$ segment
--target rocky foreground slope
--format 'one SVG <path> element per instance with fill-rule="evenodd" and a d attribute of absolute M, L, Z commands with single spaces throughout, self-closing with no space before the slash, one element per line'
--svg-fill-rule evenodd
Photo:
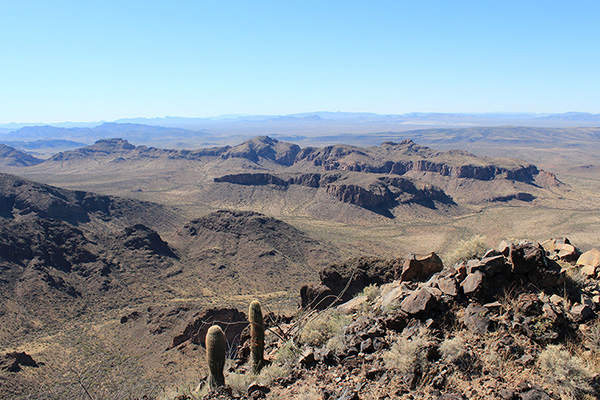
<path fill-rule="evenodd" d="M 226 386 L 206 394 L 194 391 L 176 399 L 235 399 L 239 398 L 306 399 L 514 399 L 592 399 L 600 397 L 600 322 L 596 316 L 600 306 L 600 286 L 597 278 L 600 267 L 600 250 L 594 249 L 582 255 L 566 238 L 560 238 L 541 243 L 523 241 L 516 243 L 505 242 L 483 254 L 446 267 L 436 255 L 412 256 L 405 260 L 357 259 L 322 270 L 320 285 L 302 288 L 303 311 L 289 322 L 271 318 L 265 348 L 267 364 L 258 375 L 252 373 L 248 364 L 249 340 L 242 332 L 242 342 L 226 373 Z"/>

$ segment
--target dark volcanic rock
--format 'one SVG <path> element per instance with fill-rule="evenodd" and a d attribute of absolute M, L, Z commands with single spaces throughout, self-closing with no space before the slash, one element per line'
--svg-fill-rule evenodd
<path fill-rule="evenodd" d="M 21 366 L 38 367 L 37 362 L 29 355 L 24 352 L 11 352 L 5 354 L 0 360 L 0 370 L 11 372 L 18 372 L 21 370 Z"/>
<path fill-rule="evenodd" d="M 355 185 L 343 184 L 337 184 L 333 185 L 329 185 L 326 189 L 327 193 L 342 202 L 354 204 L 364 208 L 370 209 L 378 207 L 390 202 L 393 200 L 393 195 L 386 187 L 381 185 L 372 187 L 368 189 Z"/>
<path fill-rule="evenodd" d="M 333 264 L 320 272 L 320 285 L 303 286 L 301 290 L 301 307 L 323 309 L 331 305 L 346 302 L 369 285 L 374 284 L 380 285 L 394 280 L 399 276 L 402 260 L 398 259 L 387 260 L 370 257 L 359 257 L 347 261 L 341 264 Z M 341 297 L 336 301 L 337 296 Z"/>
<path fill-rule="evenodd" d="M 401 310 L 406 313 L 410 315 L 416 315 L 424 313 L 430 310 L 436 304 L 436 300 L 429 290 L 423 288 L 414 292 L 402 301 L 401 306 Z"/>
<path fill-rule="evenodd" d="M 446 176 L 458 178 L 467 178 L 479 180 L 489 180 L 500 178 L 528 182 L 532 182 L 539 171 L 534 165 L 514 162 L 504 166 L 493 164 L 493 160 L 475 156 L 469 153 L 457 151 L 439 152 L 417 144 L 410 140 L 405 140 L 399 143 L 387 142 L 378 147 L 362 148 L 345 145 L 328 146 L 320 149 L 312 148 L 305 148 L 297 154 L 297 162 L 304 160 L 309 162 L 326 170 L 343 170 L 361 172 L 402 175 L 410 171 L 423 172 L 431 172 Z"/>
<path fill-rule="evenodd" d="M 133 226 L 127 227 L 123 233 L 117 236 L 117 241 L 122 242 L 124 246 L 132 250 L 145 250 L 156 254 L 170 257 L 174 257 L 174 253 L 166 242 L 162 240 L 162 239 L 158 233 L 152 229 L 142 224 L 137 224 Z"/>
<path fill-rule="evenodd" d="M 95 262 L 99 257 L 90 251 L 90 242 L 86 239 L 81 230 L 61 221 L 46 219 L 26 219 L 21 222 L 11 221 L 5 221 L 0 227 L 0 260 L 25 265 L 32 260 L 36 259 L 43 265 L 66 272 L 71 271 L 74 265 Z"/>
<path fill-rule="evenodd" d="M 489 312 L 487 308 L 474 304 L 475 303 L 470 303 L 465 310 L 465 313 L 462 320 L 464 324 L 471 332 L 479 334 L 483 334 L 487 332 L 490 321 Z"/>
<path fill-rule="evenodd" d="M 355 184 L 345 180 L 343 184 L 338 182 L 341 178 L 340 174 L 332 173 L 321 174 L 317 173 L 312 173 L 289 176 L 279 176 L 269 173 L 241 173 L 225 175 L 214 179 L 214 182 L 220 183 L 224 182 L 242 185 L 251 185 L 255 186 L 270 185 L 285 187 L 292 185 L 297 185 L 315 188 L 324 188 L 329 195 L 342 202 L 359 206 L 385 215 L 387 209 L 391 208 L 398 204 L 416 203 L 429 208 L 436 208 L 435 202 L 450 205 L 455 205 L 454 201 L 443 190 L 429 186 L 424 187 L 420 189 L 408 179 L 397 177 L 380 177 L 373 180 L 368 184 L 363 183 Z"/>
<path fill-rule="evenodd" d="M 124 220 L 130 224 L 143 220 L 163 223 L 168 226 L 173 223 L 174 215 L 158 204 L 109 196 L 103 196 L 88 192 L 63 189 L 30 181 L 8 174 L 0 174 L 0 217 L 12 219 L 21 216 L 30 215 L 50 219 L 57 219 L 76 225 L 89 222 L 94 219 L 115 222 Z"/>
<path fill-rule="evenodd" d="M 524 274 L 529 272 L 540 266 L 547 266 L 547 260 L 544 248 L 538 243 L 524 241 L 516 245 L 511 245 L 508 260 L 512 267 L 512 271 L 517 274 Z"/>
<path fill-rule="evenodd" d="M 205 340 L 208 329 L 213 325 L 218 325 L 223 329 L 229 348 L 235 348 L 238 344 L 240 340 L 241 334 L 248 324 L 246 315 L 234 308 L 212 308 L 196 314 L 181 334 L 173 338 L 172 347 L 176 347 L 182 343 L 189 340 L 193 343 L 205 346 Z"/>
<path fill-rule="evenodd" d="M 433 252 L 425 255 L 411 255 L 404 263 L 401 276 L 401 280 L 405 281 L 410 280 L 426 280 L 431 275 L 442 270 L 443 269 L 443 265 L 442 261 L 436 253 Z"/>
<path fill-rule="evenodd" d="M 470 274 L 462 281 L 461 286 L 465 294 L 469 295 L 474 294 L 478 294 L 482 290 L 485 276 L 481 271 L 477 271 Z"/>

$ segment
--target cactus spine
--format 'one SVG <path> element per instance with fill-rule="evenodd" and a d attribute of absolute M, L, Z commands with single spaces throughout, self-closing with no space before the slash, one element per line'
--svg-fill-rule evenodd
<path fill-rule="evenodd" d="M 208 329 L 206 337 L 206 347 L 209 370 L 208 382 L 210 390 L 212 390 L 218 387 L 225 385 L 225 381 L 223 371 L 225 363 L 225 351 L 226 343 L 224 334 L 221 328 L 217 325 L 213 325 Z"/>
<path fill-rule="evenodd" d="M 260 304 L 258 301 L 252 301 L 249 307 L 249 316 L 251 343 L 250 347 L 251 353 L 252 370 L 255 374 L 259 373 L 264 364 L 264 326 L 263 317 Z"/>

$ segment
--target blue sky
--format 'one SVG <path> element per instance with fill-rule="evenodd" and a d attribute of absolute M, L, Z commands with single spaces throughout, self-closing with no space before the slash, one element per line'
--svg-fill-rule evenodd
<path fill-rule="evenodd" d="M 128 117 L 190 116 L 199 117 L 226 114 L 282 114 L 312 111 L 363 111 L 380 113 L 435 112 L 557 112 L 576 111 L 600 113 L 600 1 L 511 1 L 507 0 L 449 1 L 171 1 L 2 1 L 0 11 L 0 123 L 111 120 Z"/>

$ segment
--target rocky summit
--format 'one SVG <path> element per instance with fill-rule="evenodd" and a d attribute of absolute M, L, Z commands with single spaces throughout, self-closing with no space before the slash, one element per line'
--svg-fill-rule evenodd
<path fill-rule="evenodd" d="M 273 319 L 269 322 L 265 345 L 266 365 L 258 375 L 248 367 L 248 343 L 242 342 L 225 377 L 226 385 L 203 395 L 201 390 L 177 399 L 245 399 L 266 398 L 289 399 L 522 399 L 592 399 L 600 396 L 600 381 L 598 351 L 600 347 L 600 322 L 596 316 L 600 306 L 600 283 L 596 274 L 584 275 L 580 272 L 588 257 L 574 262 L 572 257 L 558 256 L 556 249 L 571 243 L 566 237 L 539 243 L 531 241 L 505 242 L 476 258 L 462 260 L 454 265 L 444 267 L 435 253 L 392 260 L 362 258 L 329 266 L 321 272 L 319 285 L 302 287 L 302 310 L 289 321 Z"/>

